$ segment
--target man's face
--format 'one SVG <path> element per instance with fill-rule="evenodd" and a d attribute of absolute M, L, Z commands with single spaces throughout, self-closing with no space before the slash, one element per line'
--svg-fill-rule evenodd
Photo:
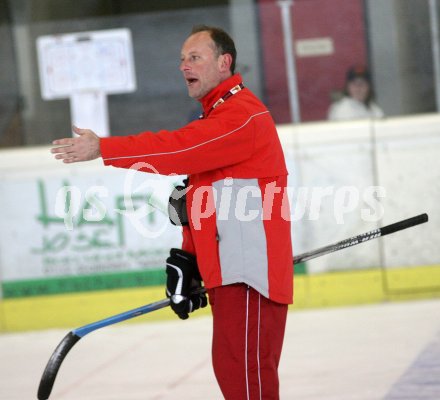
<path fill-rule="evenodd" d="M 186 81 L 189 96 L 195 99 L 201 99 L 225 79 L 225 70 L 224 55 L 217 55 L 215 45 L 208 32 L 203 31 L 191 35 L 184 43 L 182 47 L 180 68 Z"/>

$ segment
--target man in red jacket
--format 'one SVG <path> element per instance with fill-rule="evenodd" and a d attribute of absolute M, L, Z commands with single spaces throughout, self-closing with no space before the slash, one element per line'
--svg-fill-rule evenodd
<path fill-rule="evenodd" d="M 290 214 L 286 188 L 287 172 L 283 154 L 274 123 L 269 112 L 259 99 L 244 86 L 240 75 L 234 73 L 236 57 L 235 44 L 227 33 L 216 27 L 200 26 L 195 28 L 182 46 L 180 67 L 190 96 L 200 102 L 204 111 L 202 117 L 175 131 L 144 132 L 134 136 L 100 138 L 88 129 L 73 128 L 80 137 L 55 140 L 52 152 L 65 163 L 91 160 L 102 156 L 105 165 L 128 168 L 141 161 L 145 172 L 168 174 L 188 175 L 189 180 L 185 189 L 188 221 L 184 221 L 182 249 L 172 249 L 167 262 L 167 291 L 173 310 L 184 320 L 192 310 L 207 305 L 203 295 L 194 295 L 192 291 L 203 280 L 212 310 L 214 323 L 212 351 L 214 371 L 224 397 L 228 400 L 257 399 L 279 399 L 278 367 L 283 341 L 288 304 L 293 302 L 293 262 L 290 233 Z"/>

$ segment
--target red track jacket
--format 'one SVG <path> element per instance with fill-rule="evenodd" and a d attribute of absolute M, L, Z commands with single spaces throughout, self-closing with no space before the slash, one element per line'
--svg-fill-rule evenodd
<path fill-rule="evenodd" d="M 164 174 L 189 175 L 189 188 L 187 194 L 187 209 L 190 221 L 189 225 L 183 228 L 183 249 L 196 255 L 200 271 L 206 288 L 211 288 L 241 282 L 249 285 L 273 301 L 286 304 L 291 303 L 293 298 L 293 261 L 290 230 L 290 214 L 286 188 L 287 182 L 287 171 L 281 146 L 272 117 L 267 109 L 250 90 L 244 88 L 213 108 L 220 98 L 241 83 L 241 76 L 236 74 L 220 84 L 201 100 L 205 117 L 174 131 L 144 132 L 133 136 L 101 138 L 100 143 L 101 153 L 105 164 L 128 169 L 138 161 L 152 165 L 142 170 Z"/>

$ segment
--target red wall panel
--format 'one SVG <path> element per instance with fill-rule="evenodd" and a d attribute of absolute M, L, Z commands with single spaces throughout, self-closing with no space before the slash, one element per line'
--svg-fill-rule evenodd
<path fill-rule="evenodd" d="M 326 119 L 332 91 L 339 90 L 344 87 L 345 71 L 353 64 L 367 64 L 367 51 L 363 4 L 362 0 L 294 0 L 291 9 L 291 16 L 294 42 L 304 39 L 331 38 L 335 52 L 329 55 L 301 56 L 295 54 L 301 118 L 302 122 Z M 281 10 L 275 0 L 259 0 L 258 5 L 259 11 L 265 93 L 265 100 L 277 123 L 284 123 L 291 122 L 289 103 L 286 66 L 284 52 L 283 32 L 281 22 Z"/>

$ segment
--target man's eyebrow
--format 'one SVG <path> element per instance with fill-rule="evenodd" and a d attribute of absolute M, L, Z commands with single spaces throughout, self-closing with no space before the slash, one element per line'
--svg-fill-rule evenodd
<path fill-rule="evenodd" d="M 189 55 L 199 54 L 200 52 L 196 50 L 191 50 L 193 51 L 188 52 L 186 55 Z M 181 57 L 185 56 L 185 55 L 184 53 L 181 53 Z"/>

